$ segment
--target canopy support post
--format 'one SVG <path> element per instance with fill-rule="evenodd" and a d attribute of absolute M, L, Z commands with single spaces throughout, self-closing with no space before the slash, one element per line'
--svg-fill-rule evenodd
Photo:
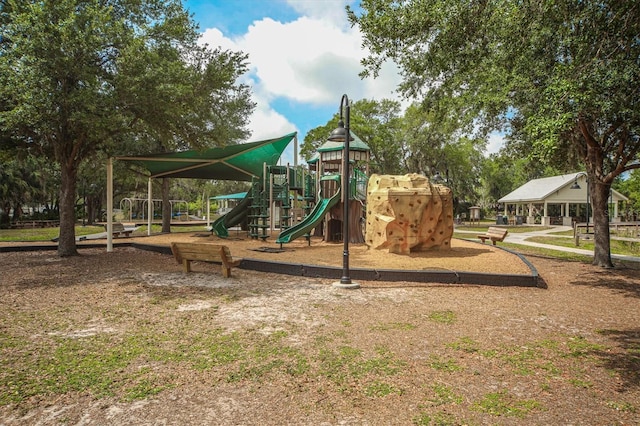
<path fill-rule="evenodd" d="M 113 233 L 112 235 L 113 227 L 113 158 L 109 157 L 107 160 L 107 177 L 106 181 L 107 185 L 107 246 L 107 252 L 113 252 Z"/>
<path fill-rule="evenodd" d="M 154 209 L 152 197 L 152 179 L 153 178 L 149 177 L 148 182 L 148 203 L 147 210 L 148 210 L 147 214 L 148 218 L 147 217 L 148 224 L 147 235 L 151 237 L 152 227 L 153 211 Z"/>

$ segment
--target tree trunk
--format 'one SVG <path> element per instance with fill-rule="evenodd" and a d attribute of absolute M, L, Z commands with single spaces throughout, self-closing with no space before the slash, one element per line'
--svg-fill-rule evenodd
<path fill-rule="evenodd" d="M 20 203 L 16 203 L 14 207 L 13 216 L 12 220 L 15 222 L 16 221 L 20 220 L 20 219 L 22 212 L 22 204 Z"/>
<path fill-rule="evenodd" d="M 58 242 L 58 255 L 62 257 L 78 255 L 76 247 L 75 234 L 75 202 L 76 184 L 77 170 L 73 167 L 66 167 L 63 162 L 61 169 L 60 206 L 60 234 Z"/>
<path fill-rule="evenodd" d="M 598 182 L 594 178 L 595 184 L 590 185 L 590 195 L 593 208 L 594 240 L 594 252 L 593 265 L 599 266 L 605 268 L 612 268 L 613 264 L 611 259 L 610 248 L 609 215 L 608 217 L 608 201 L 610 190 L 610 185 Z"/>
<path fill-rule="evenodd" d="M 170 178 L 163 178 L 162 181 L 162 233 L 171 233 L 171 206 L 169 196 L 170 182 Z"/>

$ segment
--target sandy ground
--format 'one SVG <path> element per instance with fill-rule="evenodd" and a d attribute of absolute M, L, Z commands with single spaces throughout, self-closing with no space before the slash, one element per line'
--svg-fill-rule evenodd
<path fill-rule="evenodd" d="M 530 268 L 517 256 L 496 246 L 457 239 L 452 239 L 451 249 L 433 249 L 404 255 L 390 253 L 386 250 L 373 250 L 362 244 L 350 244 L 349 249 L 350 266 L 354 268 L 413 270 L 444 270 L 480 272 L 502 274 L 531 274 Z M 288 263 L 298 263 L 341 267 L 343 263 L 343 243 L 327 243 L 318 238 L 313 238 L 310 245 L 302 237 L 282 246 L 283 251 L 273 252 L 280 249 L 280 245 L 269 240 L 265 241 L 249 239 L 241 233 L 231 234 L 229 238 L 223 239 L 204 233 L 175 233 L 133 238 L 131 240 L 146 244 L 169 245 L 171 241 L 185 241 L 224 244 L 229 246 L 234 257 L 260 259 Z M 269 251 L 260 251 L 265 248 Z"/>

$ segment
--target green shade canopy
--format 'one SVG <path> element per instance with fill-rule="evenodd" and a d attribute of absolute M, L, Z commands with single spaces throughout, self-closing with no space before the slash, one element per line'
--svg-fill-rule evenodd
<path fill-rule="evenodd" d="M 261 177 L 263 173 L 263 163 L 268 166 L 276 165 L 284 150 L 298 132 L 294 132 L 278 138 L 208 149 L 204 151 L 184 151 L 180 152 L 128 157 L 114 157 L 119 160 L 136 162 L 149 171 L 150 177 L 155 178 L 165 177 L 246 181 L 251 181 L 252 177 Z"/>

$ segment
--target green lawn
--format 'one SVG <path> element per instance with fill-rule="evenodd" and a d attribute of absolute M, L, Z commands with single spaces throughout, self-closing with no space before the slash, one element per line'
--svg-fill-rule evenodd
<path fill-rule="evenodd" d="M 614 238 L 612 238 L 610 242 L 610 249 L 612 254 L 628 255 L 633 256 L 640 256 L 640 242 L 619 240 Z M 575 242 L 573 238 L 567 238 L 551 236 L 538 236 L 534 237 L 531 237 L 527 239 L 529 241 L 565 247 L 576 247 Z M 580 239 L 579 244 L 579 248 L 589 250 L 594 250 L 594 244 L 593 240 Z"/>
<path fill-rule="evenodd" d="M 59 236 L 59 227 L 52 227 L 50 228 L 34 228 L 12 229 L 0 229 L 0 242 L 27 242 L 50 241 Z M 76 236 L 81 236 L 105 232 L 104 226 L 76 226 L 75 229 Z M 204 226 L 200 225 L 192 226 L 178 226 L 172 227 L 172 232 L 201 232 L 205 230 Z M 142 225 L 131 235 L 136 236 L 142 236 L 147 234 L 147 225 Z M 161 233 L 161 226 L 153 224 L 152 227 L 152 233 Z"/>

